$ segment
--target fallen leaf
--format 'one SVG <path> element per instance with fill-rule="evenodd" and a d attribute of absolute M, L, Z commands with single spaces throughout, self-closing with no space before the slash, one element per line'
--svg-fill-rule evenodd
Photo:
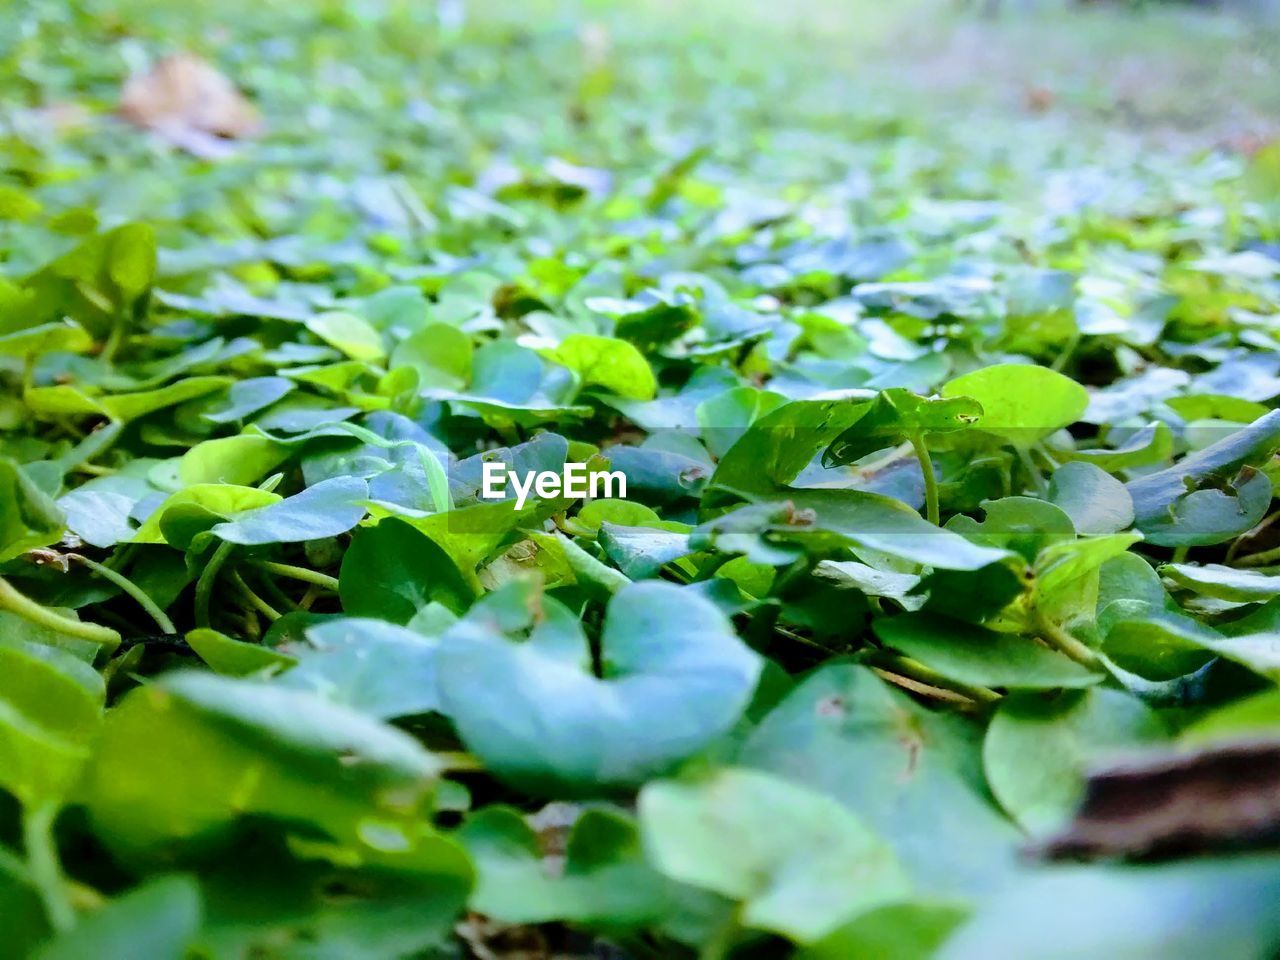
<path fill-rule="evenodd" d="M 145 72 L 131 76 L 122 88 L 120 114 L 137 126 L 154 132 L 179 147 L 199 156 L 211 157 L 224 155 L 230 151 L 226 140 L 244 139 L 261 133 L 262 123 L 259 112 L 223 73 L 202 58 L 189 53 L 178 53 L 161 59 Z"/>

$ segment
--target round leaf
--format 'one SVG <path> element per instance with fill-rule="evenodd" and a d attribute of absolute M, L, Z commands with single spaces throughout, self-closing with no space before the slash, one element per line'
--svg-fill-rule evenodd
<path fill-rule="evenodd" d="M 442 639 L 438 656 L 439 686 L 443 710 L 455 723 L 464 741 L 497 776 L 530 790 L 587 793 L 638 783 L 675 765 L 730 729 L 748 704 L 761 668 L 760 658 L 742 643 L 721 610 L 697 594 L 664 582 L 645 582 L 624 586 L 610 601 L 601 638 L 602 678 L 592 673 L 590 651 L 575 617 L 553 600 L 539 600 L 534 584 L 518 580 L 487 599 Z"/>
<path fill-rule="evenodd" d="M 1027 364 L 999 364 L 977 370 L 954 379 L 945 384 L 941 392 L 944 397 L 970 397 L 980 403 L 983 413 L 980 429 L 998 436 L 1014 446 L 1025 448 L 1079 419 L 1088 405 L 1088 393 L 1084 388 L 1066 376 L 1048 368 Z"/>

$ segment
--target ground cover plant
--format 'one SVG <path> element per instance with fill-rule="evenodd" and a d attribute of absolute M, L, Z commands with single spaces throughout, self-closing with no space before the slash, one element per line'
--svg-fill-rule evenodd
<path fill-rule="evenodd" d="M 915 93 L 874 87 L 896 68 L 866 47 L 855 79 L 836 3 L 805 0 L 800 35 L 710 3 L 701 15 L 659 3 L 496 5 L 455 23 L 449 3 L 14 3 L 0 10 L 0 957 L 58 958 L 664 958 L 1274 957 L 1280 938 L 1280 528 L 1273 500 L 1280 436 L 1280 147 L 1171 115 L 1167 90 L 1135 95 L 1138 129 L 1117 129 L 1092 75 L 1036 94 L 1011 117 L 1002 93 L 930 114 Z M 625 497 L 483 496 L 486 466 L 561 474 L 569 463 L 625 478 Z M 1137 21 L 1104 9 L 1088 31 L 1150 23 L 1185 38 L 1218 19 Z M 1233 108 L 1266 113 L 1265 91 Z"/>

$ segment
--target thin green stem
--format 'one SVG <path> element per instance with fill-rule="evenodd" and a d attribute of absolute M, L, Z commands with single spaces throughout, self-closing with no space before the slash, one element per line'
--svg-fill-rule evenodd
<path fill-rule="evenodd" d="M 734 910 L 726 922 L 713 932 L 708 941 L 703 944 L 698 954 L 698 960 L 726 960 L 742 929 L 742 916 L 743 908 L 740 904 Z"/>
<path fill-rule="evenodd" d="M 1234 565 L 1240 567 L 1256 567 L 1265 566 L 1280 562 L 1280 547 L 1234 559 Z"/>
<path fill-rule="evenodd" d="M 107 363 L 113 363 L 124 341 L 127 323 L 123 314 L 117 314 L 113 319 L 109 334 L 104 344 L 101 354 L 102 360 Z"/>
<path fill-rule="evenodd" d="M 52 630 L 99 644 L 109 652 L 114 651 L 122 641 L 121 634 L 115 630 L 98 624 L 76 620 L 57 613 L 25 596 L 4 579 L 0 577 L 0 609 L 5 609 L 29 621 Z"/>
<path fill-rule="evenodd" d="M 931 524 L 940 525 L 940 510 L 938 485 L 933 462 L 924 440 L 923 434 L 917 433 L 911 437 L 911 443 L 921 468 L 924 481 L 924 485 L 926 505 L 926 517 Z"/>
<path fill-rule="evenodd" d="M 473 754 L 461 751 L 442 751 L 434 753 L 435 759 L 439 762 L 447 772 L 479 772 L 486 769 L 482 761 Z"/>
<path fill-rule="evenodd" d="M 31 875 L 27 866 L 21 857 L 4 845 L 0 843 L 0 874 L 4 874 L 14 879 L 22 881 L 29 881 Z"/>
<path fill-rule="evenodd" d="M 1096 652 L 1043 615 L 1037 613 L 1036 624 L 1043 638 L 1048 645 L 1081 664 L 1091 669 L 1102 670 L 1102 664 Z"/>
<path fill-rule="evenodd" d="M 123 544 L 113 554 L 105 559 L 103 565 L 115 570 L 120 570 L 128 567 L 140 549 L 141 544 Z"/>
<path fill-rule="evenodd" d="M 824 656 L 830 656 L 832 653 L 832 649 L 787 628 L 782 627 L 775 624 L 774 631 L 778 635 L 803 646 L 817 650 Z"/>
<path fill-rule="evenodd" d="M 1072 356 L 1082 341 L 1082 334 L 1078 331 L 1073 335 L 1053 362 L 1050 368 L 1060 373 L 1065 367 Z"/>
<path fill-rule="evenodd" d="M 1033 486 L 1038 494 L 1043 497 L 1048 495 L 1048 486 L 1042 474 L 1027 450 L 1017 446 L 1016 452 Z"/>
<path fill-rule="evenodd" d="M 68 554 L 67 558 L 85 566 L 94 573 L 102 577 L 121 589 L 138 603 L 156 623 L 163 633 L 172 634 L 177 632 L 174 623 L 146 592 L 122 574 L 91 559 L 78 554 Z"/>
<path fill-rule="evenodd" d="M 1186 561 L 1190 547 L 1184 544 L 1175 548 L 1171 562 L 1180 564 Z"/>
<path fill-rule="evenodd" d="M 29 875 L 42 900 L 51 925 L 57 933 L 68 930 L 76 924 L 76 915 L 62 871 L 53 834 L 53 825 L 59 808 L 51 803 L 24 810 L 22 821 L 24 845 L 27 857 Z"/>
<path fill-rule="evenodd" d="M 272 621 L 278 620 L 281 616 L 280 612 L 271 607 L 268 603 L 250 588 L 238 571 L 233 570 L 228 574 L 232 582 L 245 598 L 253 609 Z"/>
<path fill-rule="evenodd" d="M 255 569 L 252 583 L 260 591 L 262 596 L 275 608 L 286 612 L 296 611 L 298 607 L 294 600 L 287 595 L 273 579 L 260 569 Z"/>
<path fill-rule="evenodd" d="M 196 625 L 200 627 L 209 627 L 209 610 L 212 591 L 221 568 L 233 550 L 235 545 L 229 542 L 223 542 L 216 549 L 198 579 L 195 592 L 194 607 L 194 617 Z"/>
<path fill-rule="evenodd" d="M 96 477 L 114 476 L 119 471 L 110 467 L 102 466 L 90 463 L 82 463 L 69 468 L 69 471 L 83 473 Z"/>
<path fill-rule="evenodd" d="M 316 585 L 337 593 L 339 587 L 339 582 L 337 578 L 306 568 L 278 562 L 262 560 L 253 561 L 254 565 L 267 572 L 276 575 Z"/>
<path fill-rule="evenodd" d="M 1051 471 L 1056 471 L 1061 465 L 1057 458 L 1053 454 L 1045 444 L 1042 442 L 1036 444 L 1034 448 L 1036 452 L 1040 455 L 1049 467 Z"/>

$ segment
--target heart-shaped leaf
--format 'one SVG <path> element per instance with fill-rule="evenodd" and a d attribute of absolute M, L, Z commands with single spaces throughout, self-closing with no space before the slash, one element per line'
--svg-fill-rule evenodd
<path fill-rule="evenodd" d="M 562 605 L 540 596 L 534 583 L 517 580 L 481 603 L 440 641 L 438 677 L 443 711 L 454 721 L 464 741 L 498 777 L 534 790 L 584 792 L 638 783 L 677 764 L 729 730 L 747 706 L 761 668 L 760 659 L 737 638 L 724 614 L 696 593 L 665 583 L 647 582 L 623 587 L 610 602 L 600 640 L 600 676 L 593 671 L 591 651 L 575 617 Z"/>

